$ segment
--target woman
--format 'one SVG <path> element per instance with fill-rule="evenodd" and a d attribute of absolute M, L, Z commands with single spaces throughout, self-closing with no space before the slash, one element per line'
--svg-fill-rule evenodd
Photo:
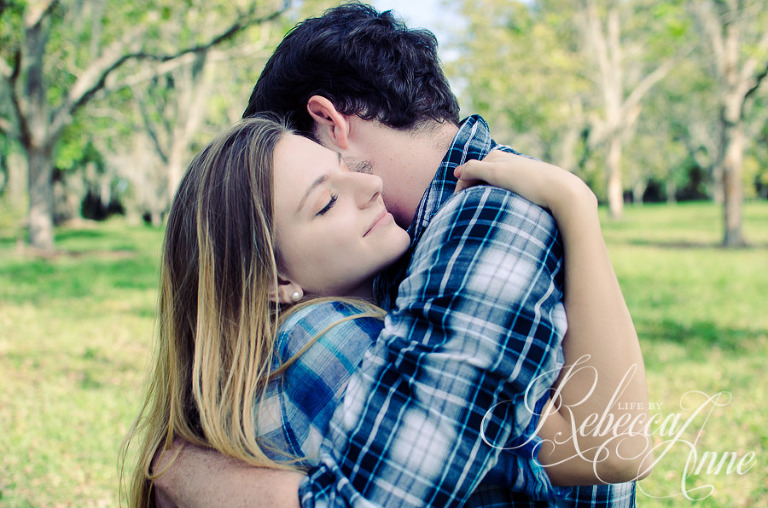
<path fill-rule="evenodd" d="M 381 181 L 375 176 L 348 171 L 337 154 L 294 134 L 273 121 L 259 119 L 242 122 L 218 138 L 196 156 L 182 182 L 170 212 L 164 246 L 160 297 L 159 348 L 145 404 L 132 434 L 144 434 L 129 497 L 133 506 L 151 505 L 151 462 L 157 451 L 171 448 L 174 438 L 209 447 L 254 465 L 289 468 L 295 463 L 311 467 L 323 426 L 305 426 L 310 435 L 294 447 L 270 434 L 270 426 L 282 425 L 279 397 L 294 364 L 313 365 L 309 357 L 316 346 L 326 347 L 330 339 L 356 336 L 347 332 L 348 326 L 381 327 L 373 307 L 355 300 L 337 303 L 343 296 L 370 299 L 373 275 L 396 260 L 408 248 L 409 236 L 394 223 L 381 201 Z M 614 299 L 617 289 L 607 258 L 595 258 L 585 245 L 592 242 L 602 245 L 598 227 L 584 228 L 581 215 L 561 211 L 576 202 L 576 210 L 595 208 L 594 197 L 579 180 L 556 168 L 536 163 L 516 161 L 514 168 L 531 181 L 515 189 L 503 171 L 509 161 L 487 163 L 465 165 L 463 178 L 477 178 L 509 186 L 543 206 L 549 206 L 562 229 L 570 269 L 566 271 L 566 305 L 571 329 L 565 350 L 566 361 L 575 362 L 585 350 L 611 359 L 600 367 L 604 372 L 634 363 L 642 366 L 633 329 L 622 298 L 618 310 L 600 318 L 599 329 L 606 328 L 622 340 L 600 342 L 589 335 L 596 329 L 594 304 Z M 553 414 L 539 428 L 540 437 L 559 442 L 573 424 L 600 410 L 611 395 L 587 376 L 582 383 L 565 383 L 556 398 Z M 564 461 L 575 453 L 573 441 L 540 449 L 539 457 L 557 484 L 592 483 L 600 480 L 590 461 Z M 343 322 L 329 323 L 327 332 L 311 337 L 296 335 L 296 324 L 310 317 L 316 305 L 342 306 Z M 341 370 L 329 393 L 326 423 L 344 391 L 348 373 Z M 629 389 L 634 401 L 642 402 L 645 392 L 642 367 Z M 292 316 L 286 310 L 302 299 L 329 296 L 333 301 L 311 302 Z M 349 343 L 348 359 L 361 358 L 369 343 Z M 607 438 L 597 435 L 585 448 L 602 446 Z M 589 287 L 611 288 L 594 296 Z M 495 477 L 507 478 L 503 464 Z M 625 356 L 616 362 L 615 353 Z"/>

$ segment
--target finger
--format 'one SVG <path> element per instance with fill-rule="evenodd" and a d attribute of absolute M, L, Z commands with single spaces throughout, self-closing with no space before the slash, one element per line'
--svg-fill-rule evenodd
<path fill-rule="evenodd" d="M 487 184 L 484 181 L 475 179 L 461 179 L 457 182 L 454 194 L 462 191 L 473 186 L 478 185 Z"/>
<path fill-rule="evenodd" d="M 483 160 L 489 162 L 499 162 L 508 161 L 512 158 L 514 158 L 514 154 L 508 153 L 509 152 L 504 152 L 498 149 L 492 149 Z"/>
<path fill-rule="evenodd" d="M 457 177 L 461 180 L 479 180 L 486 181 L 492 168 L 491 167 L 493 163 L 484 161 L 471 160 L 457 168 L 459 174 Z"/>
<path fill-rule="evenodd" d="M 469 187 L 469 183 L 463 180 L 459 180 L 456 185 L 455 189 L 454 194 L 458 193 Z"/>

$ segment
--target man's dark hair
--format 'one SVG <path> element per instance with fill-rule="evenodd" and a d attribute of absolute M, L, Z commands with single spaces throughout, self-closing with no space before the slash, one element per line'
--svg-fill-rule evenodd
<path fill-rule="evenodd" d="M 437 40 L 429 30 L 410 29 L 388 11 L 380 13 L 370 6 L 358 3 L 349 3 L 326 11 L 321 17 L 308 19 L 295 26 L 285 37 L 267 63 L 254 88 L 243 116 L 248 117 L 267 111 L 288 117 L 296 130 L 312 134 L 314 123 L 306 108 L 308 99 L 315 94 L 329 99 L 341 114 L 357 115 L 366 120 L 377 120 L 391 128 L 406 129 L 414 127 L 424 120 L 446 121 L 458 124 L 459 106 L 442 71 L 437 54 Z"/>

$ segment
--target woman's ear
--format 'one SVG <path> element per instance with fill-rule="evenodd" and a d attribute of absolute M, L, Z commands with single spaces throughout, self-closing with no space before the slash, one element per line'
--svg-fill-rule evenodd
<path fill-rule="evenodd" d="M 270 291 L 270 299 L 274 302 L 281 304 L 295 304 L 303 298 L 304 294 L 300 286 L 294 282 L 279 276 L 278 275 L 277 286 Z"/>
<path fill-rule="evenodd" d="M 346 116 L 338 112 L 332 102 L 328 99 L 319 95 L 313 95 L 308 99 L 307 106 L 308 112 L 315 122 L 315 135 L 320 143 L 328 147 L 334 146 L 341 150 L 347 150 L 349 147 L 349 137 L 350 125 Z"/>

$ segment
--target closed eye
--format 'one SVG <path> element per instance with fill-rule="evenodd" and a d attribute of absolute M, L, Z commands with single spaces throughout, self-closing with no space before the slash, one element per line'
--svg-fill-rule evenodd
<path fill-rule="evenodd" d="M 326 214 L 335 204 L 338 199 L 338 195 L 336 194 L 332 194 L 329 201 L 321 210 L 317 212 L 316 216 L 321 216 Z"/>

